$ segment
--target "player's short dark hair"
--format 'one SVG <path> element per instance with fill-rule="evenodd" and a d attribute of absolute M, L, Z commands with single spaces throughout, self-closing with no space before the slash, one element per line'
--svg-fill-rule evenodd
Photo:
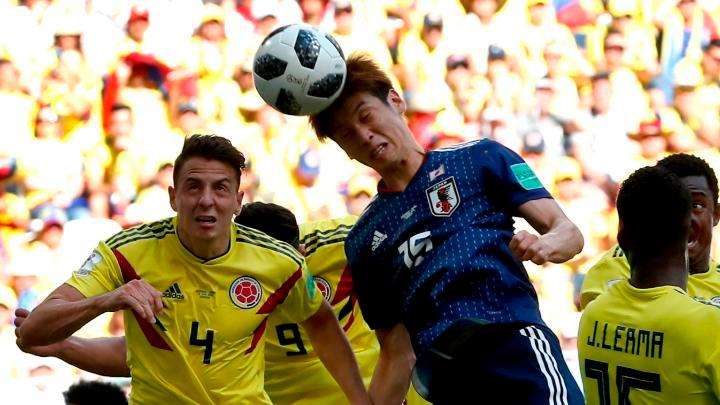
<path fill-rule="evenodd" d="M 243 206 L 240 212 L 235 218 L 234 223 L 256 229 L 276 239 L 287 243 L 298 249 L 299 247 L 299 227 L 296 219 L 293 213 L 286 208 L 273 203 L 253 202 Z"/>
<path fill-rule="evenodd" d="M 666 248 L 686 243 L 690 230 L 691 197 L 689 191 L 675 174 L 668 170 L 658 166 L 641 168 L 630 175 L 622 184 L 617 197 L 617 209 L 621 226 L 618 236 L 618 241 L 621 247 L 630 257 L 645 258 L 657 255 Z"/>
<path fill-rule="evenodd" d="M 245 166 L 245 158 L 243 154 L 231 144 L 229 140 L 220 136 L 195 134 L 185 139 L 182 150 L 176 159 L 174 164 L 173 175 L 173 181 L 177 185 L 179 174 L 185 162 L 191 158 L 196 157 L 219 161 L 228 165 L 234 169 L 239 184 L 241 176 L 241 171 Z"/>
<path fill-rule="evenodd" d="M 677 153 L 666 157 L 657 162 L 657 165 L 662 167 L 673 173 L 680 178 L 694 176 L 701 176 L 705 178 L 711 191 L 714 203 L 718 204 L 718 181 L 714 171 L 706 161 L 696 156 L 683 153 Z"/>
<path fill-rule="evenodd" d="M 356 93 L 364 92 L 376 97 L 387 105 L 387 97 L 390 91 L 393 87 L 392 82 L 376 61 L 366 54 L 356 52 L 350 55 L 346 62 L 347 69 L 345 84 L 338 98 L 329 106 L 317 114 L 310 116 L 310 123 L 315 131 L 317 136 L 321 141 L 327 138 L 331 138 L 335 128 L 334 122 L 334 118 L 340 108 L 342 108 L 345 101 Z"/>
<path fill-rule="evenodd" d="M 120 387 L 112 383 L 96 381 L 81 381 L 70 386 L 67 391 L 63 393 L 66 404 L 81 405 L 93 405 L 97 404 L 112 405 L 124 405 L 128 404 L 127 398 Z"/>

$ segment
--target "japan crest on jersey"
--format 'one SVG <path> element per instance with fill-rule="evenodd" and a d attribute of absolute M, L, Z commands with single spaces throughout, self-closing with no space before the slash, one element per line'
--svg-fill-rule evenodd
<path fill-rule="evenodd" d="M 451 215 L 460 204 L 460 197 L 454 177 L 452 176 L 438 183 L 434 184 L 426 190 L 426 193 L 430 207 L 431 212 L 434 216 L 443 217 L 447 217 Z"/>

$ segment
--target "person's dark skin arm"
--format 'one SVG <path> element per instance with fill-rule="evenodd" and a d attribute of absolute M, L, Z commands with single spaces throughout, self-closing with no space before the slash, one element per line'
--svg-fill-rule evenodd
<path fill-rule="evenodd" d="M 352 349 L 329 304 L 324 299 L 317 312 L 305 321 L 300 324 L 308 335 L 319 358 L 342 389 L 351 404 L 371 404 L 364 386 Z"/>
<path fill-rule="evenodd" d="M 548 198 L 543 198 L 526 202 L 518 207 L 519 214 L 541 235 L 534 235 L 526 231 L 521 231 L 514 235 L 509 245 L 512 252 L 522 261 L 530 260 L 536 264 L 543 264 L 547 262 L 562 263 L 572 258 L 582 250 L 584 242 L 583 237 L 576 225 L 567 217 L 554 199 Z"/>
<path fill-rule="evenodd" d="M 371 399 L 375 404 L 402 404 L 407 394 L 410 384 L 412 371 L 415 364 L 415 356 L 407 330 L 401 322 L 390 328 L 376 330 L 376 334 L 380 343 L 381 350 L 375 370 L 370 384 L 369 391 Z"/>
<path fill-rule="evenodd" d="M 80 369 L 99 375 L 114 377 L 130 377 L 130 371 L 126 361 L 126 344 L 125 337 L 113 337 L 88 339 L 71 336 L 64 340 L 44 346 L 24 346 L 23 350 L 27 353 L 42 357 L 55 357 Z M 22 309 L 17 309 L 15 313 L 16 317 L 14 323 L 16 327 L 20 328 L 29 315 L 29 311 Z"/>

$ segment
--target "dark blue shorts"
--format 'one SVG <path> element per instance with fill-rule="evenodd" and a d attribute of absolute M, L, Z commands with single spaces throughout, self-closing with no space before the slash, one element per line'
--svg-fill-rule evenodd
<path fill-rule="evenodd" d="M 564 361 L 557 337 L 544 325 L 482 325 L 470 320 L 461 320 L 436 340 L 431 350 L 419 356 L 413 375 L 413 383 L 418 391 L 434 404 L 567 404 L 584 404 L 582 393 Z"/>

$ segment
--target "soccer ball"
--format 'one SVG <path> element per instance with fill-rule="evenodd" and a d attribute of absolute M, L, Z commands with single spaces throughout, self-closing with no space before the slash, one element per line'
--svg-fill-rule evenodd
<path fill-rule="evenodd" d="M 293 24 L 278 28 L 264 39 L 254 57 L 253 75 L 256 88 L 261 97 L 276 110 L 289 115 L 311 115 L 319 112 L 331 104 L 339 95 L 345 81 L 346 69 L 343 52 L 334 38 L 310 25 L 304 24 Z"/>

